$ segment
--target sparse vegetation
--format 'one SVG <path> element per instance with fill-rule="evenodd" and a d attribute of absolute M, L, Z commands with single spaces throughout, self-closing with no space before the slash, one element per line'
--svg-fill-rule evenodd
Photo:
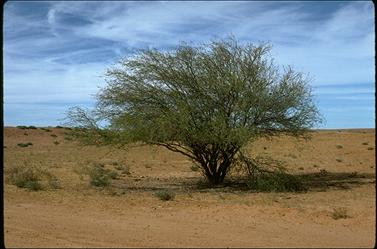
<path fill-rule="evenodd" d="M 161 190 L 156 192 L 153 194 L 161 200 L 166 201 L 173 200 L 175 197 L 175 193 L 171 192 L 173 191 L 167 190 Z"/>
<path fill-rule="evenodd" d="M 33 126 L 17 126 L 17 128 L 22 129 L 37 129 L 37 127 Z"/>
<path fill-rule="evenodd" d="M 59 145 L 61 143 L 59 141 L 55 141 L 53 142 L 55 145 Z"/>
<path fill-rule="evenodd" d="M 108 187 L 111 183 L 112 179 L 116 179 L 118 177 L 118 173 L 115 171 L 110 169 L 106 169 L 104 164 L 96 162 L 89 162 L 87 161 L 78 169 L 76 171 L 80 176 L 81 179 L 83 175 L 85 175 L 89 176 L 89 182 L 91 186 L 98 187 Z"/>
<path fill-rule="evenodd" d="M 338 162 L 343 162 L 343 160 L 338 158 L 335 160 Z"/>
<path fill-rule="evenodd" d="M 372 147 L 368 147 L 367 150 L 374 150 L 374 148 Z"/>
<path fill-rule="evenodd" d="M 52 134 L 49 136 L 56 138 L 58 136 L 56 134 Z"/>
<path fill-rule="evenodd" d="M 337 207 L 339 208 L 334 208 L 332 214 L 331 212 L 331 217 L 336 220 L 340 219 L 344 219 L 349 218 L 351 217 L 347 214 L 347 209 L 343 207 Z"/>
<path fill-rule="evenodd" d="M 27 143 L 18 143 L 17 146 L 25 148 L 26 147 L 31 146 L 34 144 L 30 142 Z"/>
<path fill-rule="evenodd" d="M 39 128 L 42 130 L 46 132 L 51 132 L 51 130 L 47 128 L 41 127 L 43 128 Z"/>
<path fill-rule="evenodd" d="M 336 145 L 337 150 L 338 149 L 342 149 L 344 147 L 341 145 Z"/>
<path fill-rule="evenodd" d="M 363 142 L 362 145 L 368 145 L 368 142 Z"/>
<path fill-rule="evenodd" d="M 250 178 L 247 183 L 248 187 L 253 190 L 257 191 L 266 192 L 299 192 L 307 190 L 300 179 L 293 175 L 282 172 L 277 173 L 263 173 L 258 175 L 253 178 Z"/>
<path fill-rule="evenodd" d="M 34 191 L 42 190 L 49 187 L 55 189 L 60 187 L 59 181 L 55 176 L 45 169 L 41 167 L 35 166 L 25 162 L 21 164 L 14 165 L 6 169 L 7 181 L 11 184 L 18 186 L 16 187 L 25 188 Z"/>

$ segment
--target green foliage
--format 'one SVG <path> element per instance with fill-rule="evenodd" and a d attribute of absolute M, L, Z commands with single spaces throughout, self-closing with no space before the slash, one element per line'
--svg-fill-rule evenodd
<path fill-rule="evenodd" d="M 302 73 L 296 72 L 290 67 L 280 68 L 274 64 L 270 54 L 271 45 L 265 44 L 240 44 L 233 38 L 215 41 L 195 47 L 182 43 L 175 50 L 164 52 L 152 49 L 141 50 L 136 54 L 122 59 L 119 64 L 107 71 L 106 78 L 108 85 L 97 94 L 97 104 L 95 110 L 87 110 L 77 107 L 68 110 L 68 125 L 74 127 L 68 134 L 86 144 L 123 146 L 133 142 L 140 142 L 163 146 L 172 151 L 180 153 L 190 158 L 201 166 L 206 177 L 213 183 L 221 183 L 232 165 L 240 149 L 258 137 L 285 134 L 296 136 L 305 136 L 305 132 L 321 119 L 312 99 L 311 89 L 308 84 L 310 79 Z"/>
<path fill-rule="evenodd" d="M 175 198 L 175 194 L 172 192 L 168 190 L 161 190 L 156 192 L 153 194 L 161 200 L 166 201 L 173 200 Z"/>

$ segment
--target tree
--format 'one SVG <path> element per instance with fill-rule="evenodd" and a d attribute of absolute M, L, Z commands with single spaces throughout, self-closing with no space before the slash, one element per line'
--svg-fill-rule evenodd
<path fill-rule="evenodd" d="M 221 183 L 243 147 L 261 136 L 269 137 L 281 134 L 287 134 L 298 137 L 306 135 L 308 130 L 321 120 L 312 98 L 308 77 L 288 66 L 281 69 L 275 65 L 270 55 L 271 46 L 267 44 L 254 45 L 249 43 L 243 46 L 233 38 L 214 41 L 195 47 L 182 42 L 174 51 L 159 51 L 155 49 L 140 50 L 137 54 L 124 58 L 115 66 L 107 71 L 105 78 L 108 85 L 97 94 L 97 104 L 95 110 L 89 112 L 77 107 L 67 113 L 72 125 L 76 127 L 71 133 L 87 143 L 124 145 L 134 142 L 163 146 L 172 151 L 180 153 L 190 158 L 199 165 L 210 183 L 217 184 Z M 98 126 L 99 121 L 106 121 L 108 125 Z"/>

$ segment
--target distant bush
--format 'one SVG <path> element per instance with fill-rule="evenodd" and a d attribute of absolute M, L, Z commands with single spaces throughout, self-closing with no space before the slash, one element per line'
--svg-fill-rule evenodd
<path fill-rule="evenodd" d="M 39 128 L 42 130 L 46 132 L 51 132 L 51 130 L 47 128 Z"/>
<path fill-rule="evenodd" d="M 339 162 L 343 162 L 343 160 L 342 159 L 338 159 L 337 157 L 336 161 Z"/>
<path fill-rule="evenodd" d="M 368 145 L 368 142 L 363 142 L 362 145 Z"/>
<path fill-rule="evenodd" d="M 57 141 L 52 142 L 56 145 L 59 145 L 61 143 Z"/>
<path fill-rule="evenodd" d="M 56 134 L 52 134 L 49 136 L 54 137 L 56 138 L 58 136 Z"/>
<path fill-rule="evenodd" d="M 344 219 L 349 218 L 351 217 L 347 214 L 347 209 L 342 207 L 338 208 L 334 208 L 332 214 L 331 212 L 331 217 L 336 220 L 340 219 Z"/>
<path fill-rule="evenodd" d="M 64 128 L 64 127 L 57 125 L 59 126 L 54 127 L 60 129 Z"/>
<path fill-rule="evenodd" d="M 337 150 L 338 149 L 342 149 L 344 147 L 341 145 L 336 145 Z"/>
<path fill-rule="evenodd" d="M 156 192 L 153 194 L 161 200 L 166 201 L 173 200 L 175 198 L 175 194 L 172 192 L 168 190 L 161 190 Z"/>
<path fill-rule="evenodd" d="M 34 145 L 30 142 L 26 143 L 18 143 L 17 146 L 22 147 L 26 147 Z"/>
<path fill-rule="evenodd" d="M 60 187 L 59 181 L 55 176 L 45 169 L 25 163 L 23 164 L 18 164 L 7 169 L 6 172 L 7 178 L 6 178 L 9 183 L 21 188 L 26 188 L 33 191 L 36 191 L 44 189 L 48 187 L 55 189 Z"/>
<path fill-rule="evenodd" d="M 373 150 L 375 148 L 371 147 L 368 147 L 367 150 Z"/>
<path fill-rule="evenodd" d="M 37 129 L 37 127 L 33 126 L 17 126 L 17 128 L 22 129 Z"/>

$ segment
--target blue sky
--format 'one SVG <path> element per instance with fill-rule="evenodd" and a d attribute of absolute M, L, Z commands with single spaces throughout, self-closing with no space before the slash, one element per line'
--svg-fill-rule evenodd
<path fill-rule="evenodd" d="M 375 95 L 374 44 L 375 40 L 374 9 L 372 2 L 363 1 L 305 2 L 210 1 L 206 2 L 172 1 L 139 2 L 127 1 L 99 1 L 35 2 L 9 1 L 4 5 L 3 44 L 4 76 L 4 125 L 9 126 L 23 125 L 52 126 L 61 124 L 68 108 L 74 106 L 93 107 L 95 102 L 94 94 L 105 85 L 103 76 L 106 69 L 115 64 L 121 57 L 129 55 L 141 48 L 171 49 L 181 41 L 191 42 L 195 44 L 205 42 L 215 37 L 222 38 L 232 34 L 242 42 L 270 42 L 273 46 L 272 55 L 279 65 L 292 65 L 296 70 L 308 73 L 314 79 L 311 83 L 316 103 L 327 122 L 316 128 L 375 128 Z"/>

